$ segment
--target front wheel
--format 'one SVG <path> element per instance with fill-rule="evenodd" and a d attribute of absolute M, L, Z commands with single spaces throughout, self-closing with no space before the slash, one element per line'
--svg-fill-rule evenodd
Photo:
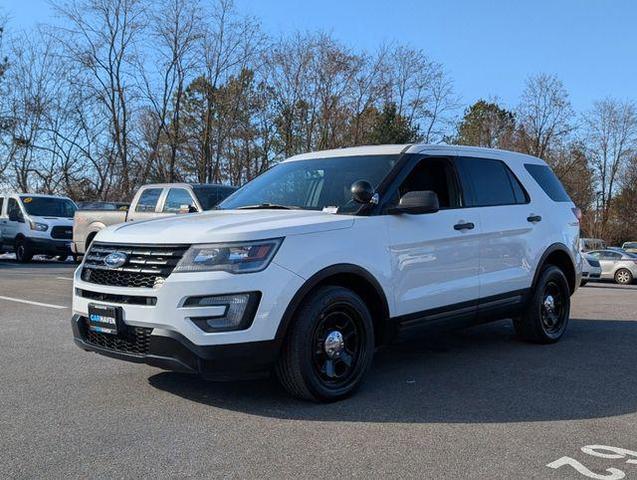
<path fill-rule="evenodd" d="M 553 265 L 548 265 L 542 271 L 532 293 L 531 298 L 525 309 L 524 313 L 519 317 L 514 319 L 514 325 L 517 335 L 527 341 L 544 344 L 555 343 L 563 336 L 568 324 L 570 312 L 570 289 L 564 273 L 557 267 Z"/>
<path fill-rule="evenodd" d="M 16 245 L 16 258 L 18 262 L 23 263 L 27 263 L 31 261 L 34 255 L 27 243 L 24 239 L 19 239 Z"/>
<path fill-rule="evenodd" d="M 304 300 L 295 315 L 285 340 L 281 354 L 276 366 L 277 377 L 286 390 L 295 397 L 312 401 L 329 402 L 345 398 L 356 390 L 360 385 L 371 364 L 374 350 L 374 337 L 372 317 L 362 299 L 352 291 L 338 286 L 327 286 L 320 288 Z"/>
<path fill-rule="evenodd" d="M 633 276 L 629 269 L 620 269 L 614 274 L 614 279 L 617 284 L 624 285 L 628 285 L 632 284 L 633 280 Z"/>

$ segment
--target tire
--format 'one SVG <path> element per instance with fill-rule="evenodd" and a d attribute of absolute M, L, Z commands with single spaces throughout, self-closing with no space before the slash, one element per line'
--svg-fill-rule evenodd
<path fill-rule="evenodd" d="M 307 297 L 297 309 L 285 339 L 280 356 L 275 368 L 275 372 L 282 386 L 292 395 L 298 398 L 318 402 L 333 402 L 351 395 L 360 385 L 371 364 L 374 351 L 374 337 L 372 316 L 361 298 L 349 289 L 336 286 L 326 286 L 318 289 Z"/>
<path fill-rule="evenodd" d="M 614 280 L 617 284 L 624 285 L 629 285 L 633 283 L 633 276 L 630 270 L 623 268 L 615 271 Z"/>
<path fill-rule="evenodd" d="M 17 261 L 21 263 L 27 263 L 31 261 L 34 254 L 24 239 L 19 239 L 16 244 L 15 252 Z"/>
<path fill-rule="evenodd" d="M 59 255 L 55 257 L 58 261 L 63 262 L 68 258 L 68 255 Z"/>
<path fill-rule="evenodd" d="M 530 299 L 523 314 L 513 320 L 515 331 L 520 338 L 526 341 L 542 344 L 551 344 L 560 340 L 567 328 L 570 314 L 570 289 L 564 273 L 557 267 L 553 265 L 547 265 L 543 269 L 535 285 Z"/>
<path fill-rule="evenodd" d="M 580 287 L 584 287 L 588 282 L 588 280 L 582 280 L 580 283 Z"/>

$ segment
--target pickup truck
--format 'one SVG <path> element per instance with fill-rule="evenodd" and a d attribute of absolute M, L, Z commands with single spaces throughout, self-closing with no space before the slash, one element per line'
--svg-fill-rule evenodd
<path fill-rule="evenodd" d="M 116 224 L 173 215 L 199 212 L 210 210 L 236 190 L 236 187 L 214 184 L 202 184 L 173 183 L 169 184 L 151 184 L 141 187 L 136 193 L 129 207 L 125 206 L 118 210 L 111 210 L 97 209 L 76 211 L 74 217 L 73 241 L 71 247 L 73 255 L 83 255 L 87 250 L 96 234 L 105 227 Z"/>

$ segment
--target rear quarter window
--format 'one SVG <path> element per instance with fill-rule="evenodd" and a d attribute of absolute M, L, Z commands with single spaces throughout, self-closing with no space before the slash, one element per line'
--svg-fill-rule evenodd
<path fill-rule="evenodd" d="M 556 202 L 571 202 L 570 198 L 560 181 L 549 166 L 536 164 L 524 164 L 525 168 L 538 184 L 551 199 Z"/>

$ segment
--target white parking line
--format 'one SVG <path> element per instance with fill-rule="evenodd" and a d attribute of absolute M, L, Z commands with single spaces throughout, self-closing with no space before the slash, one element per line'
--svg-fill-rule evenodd
<path fill-rule="evenodd" d="M 48 304 L 37 302 L 27 300 L 8 297 L 2 296 L 0 296 L 0 300 L 4 300 L 33 305 L 46 307 L 56 309 L 67 309 L 68 307 L 56 305 Z"/>
<path fill-rule="evenodd" d="M 58 279 L 64 280 L 73 281 L 73 278 L 67 277 L 56 276 L 55 278 Z"/>

